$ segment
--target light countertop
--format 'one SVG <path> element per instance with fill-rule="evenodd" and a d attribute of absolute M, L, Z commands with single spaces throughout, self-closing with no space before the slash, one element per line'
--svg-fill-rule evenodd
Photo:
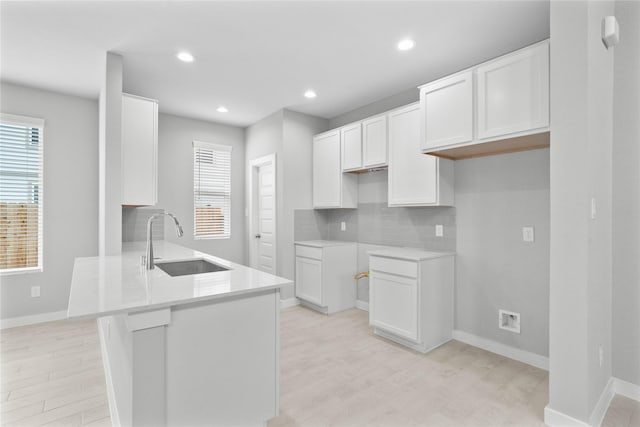
<path fill-rule="evenodd" d="M 295 241 L 294 244 L 298 245 L 314 247 L 321 248 L 325 247 L 338 246 L 343 246 L 352 245 L 356 244 L 356 242 L 325 240 L 312 240 L 310 241 Z"/>
<path fill-rule="evenodd" d="M 441 252 L 427 251 L 419 249 L 402 247 L 394 248 L 389 247 L 389 248 L 368 251 L 369 255 L 413 261 L 419 261 L 447 256 L 454 256 L 455 252 Z"/>
<path fill-rule="evenodd" d="M 154 246 L 154 256 L 159 259 L 155 262 L 175 261 L 195 258 L 205 259 L 230 269 L 227 271 L 172 277 L 160 269 L 146 270 L 139 259 L 145 252 L 145 242 L 124 243 L 121 255 L 77 258 L 75 259 L 68 310 L 68 318 L 97 317 L 121 313 L 146 311 L 199 301 L 210 300 L 274 289 L 293 282 L 292 281 L 197 251 L 164 241 L 155 241 Z"/>

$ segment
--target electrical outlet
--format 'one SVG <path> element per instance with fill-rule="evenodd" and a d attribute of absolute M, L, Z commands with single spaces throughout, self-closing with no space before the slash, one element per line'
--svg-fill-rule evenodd
<path fill-rule="evenodd" d="M 527 226 L 522 228 L 522 233 L 523 241 L 526 242 L 534 242 L 534 227 Z"/>
<path fill-rule="evenodd" d="M 599 364 L 601 368 L 603 366 L 604 358 L 604 350 L 602 345 L 600 345 L 599 348 Z"/>
<path fill-rule="evenodd" d="M 346 222 L 342 221 L 341 224 L 341 231 L 346 231 Z"/>
<path fill-rule="evenodd" d="M 438 224 L 438 225 L 435 226 L 435 235 L 438 237 L 442 237 L 443 235 L 443 225 Z"/>
<path fill-rule="evenodd" d="M 31 297 L 40 297 L 40 286 L 32 286 L 31 289 Z"/>
<path fill-rule="evenodd" d="M 499 309 L 499 328 L 501 329 L 520 334 L 520 313 L 512 312 L 503 309 Z"/>
<path fill-rule="evenodd" d="M 596 200 L 597 199 L 593 198 L 591 200 L 591 219 L 594 220 L 596 219 Z"/>

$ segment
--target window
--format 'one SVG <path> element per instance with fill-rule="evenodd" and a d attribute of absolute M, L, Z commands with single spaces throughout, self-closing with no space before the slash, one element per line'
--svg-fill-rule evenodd
<path fill-rule="evenodd" d="M 0 273 L 13 273 L 29 271 L 42 271 L 43 191 L 43 120 L 0 113 Z"/>
<path fill-rule="evenodd" d="M 193 141 L 194 151 L 194 239 L 209 239 L 230 238 L 231 190 L 231 151 L 233 147 L 202 142 Z"/>

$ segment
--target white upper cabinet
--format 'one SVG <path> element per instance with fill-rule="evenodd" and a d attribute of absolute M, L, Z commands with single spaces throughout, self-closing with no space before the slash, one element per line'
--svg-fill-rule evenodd
<path fill-rule="evenodd" d="M 340 130 L 334 130 L 314 136 L 313 141 L 313 200 L 314 208 L 357 208 L 357 176 L 352 174 L 343 174 L 341 166 L 341 139 Z"/>
<path fill-rule="evenodd" d="M 451 161 L 420 153 L 420 123 L 421 107 L 417 103 L 391 111 L 388 116 L 389 136 L 388 204 L 390 206 L 420 206 L 453 205 L 453 165 Z"/>
<path fill-rule="evenodd" d="M 420 95 L 421 117 L 422 123 L 421 128 L 423 132 L 421 149 L 425 150 L 431 148 L 472 141 L 473 137 L 473 74 L 470 70 L 420 87 Z"/>
<path fill-rule="evenodd" d="M 516 133 L 525 132 L 549 126 L 549 44 L 545 42 L 516 52 L 497 59 L 480 66 L 476 69 L 477 83 L 477 111 L 478 123 L 477 130 L 479 139 L 491 138 Z"/>
<path fill-rule="evenodd" d="M 352 171 L 362 169 L 362 139 L 361 122 L 344 126 L 340 130 L 342 161 L 342 171 Z"/>
<path fill-rule="evenodd" d="M 363 157 L 362 162 L 362 167 L 367 168 L 387 166 L 388 162 L 387 157 L 388 142 L 387 127 L 387 115 L 380 115 L 362 121 L 362 131 L 363 135 L 362 144 Z"/>
<path fill-rule="evenodd" d="M 155 205 L 157 201 L 157 155 L 158 133 L 158 102 L 154 100 L 126 94 L 122 96 L 122 146 L 121 150 L 122 188 L 122 205 L 142 206 Z"/>
<path fill-rule="evenodd" d="M 459 159 L 548 147 L 549 143 L 549 41 L 544 41 L 420 87 L 421 123 L 421 152 L 452 159 Z"/>

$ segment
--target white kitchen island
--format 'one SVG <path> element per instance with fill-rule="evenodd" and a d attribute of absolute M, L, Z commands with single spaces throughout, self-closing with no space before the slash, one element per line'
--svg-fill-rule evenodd
<path fill-rule="evenodd" d="M 204 259 L 230 269 L 226 271 L 173 277 L 158 268 L 146 270 L 139 260 L 145 249 L 144 243 L 124 244 L 122 255 L 84 258 L 77 258 L 74 267 L 68 313 L 69 318 L 97 318 L 105 368 L 110 409 L 113 424 L 125 426 L 235 426 L 264 425 L 268 419 L 278 415 L 279 353 L 279 288 L 291 281 L 196 251 L 158 240 L 154 245 L 157 262 L 191 259 Z"/>

